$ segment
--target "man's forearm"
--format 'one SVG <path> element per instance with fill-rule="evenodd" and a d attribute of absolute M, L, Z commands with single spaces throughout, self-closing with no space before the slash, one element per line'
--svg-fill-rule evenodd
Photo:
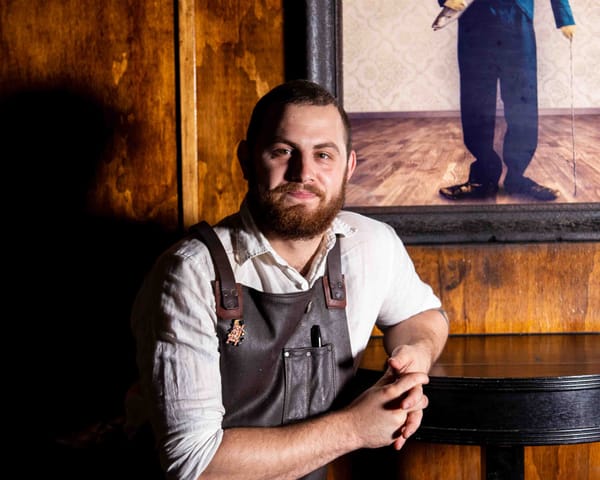
<path fill-rule="evenodd" d="M 283 480 L 288 479 L 296 479 L 311 472 L 360 446 L 358 439 L 353 435 L 351 417 L 347 412 L 341 411 L 328 414 L 317 418 L 286 426 L 269 428 L 235 428 L 225 430 L 222 442 L 214 457 L 204 473 L 200 476 L 200 480 L 226 479 L 230 480 L 269 479 Z"/>
<path fill-rule="evenodd" d="M 375 384 L 361 394 L 348 406 L 343 409 L 291 425 L 268 428 L 235 428 L 225 430 L 222 441 L 214 457 L 200 479 L 234 479 L 252 480 L 273 479 L 280 480 L 295 479 L 307 474 L 343 455 L 360 448 L 378 448 L 399 441 L 398 449 L 404 442 L 399 440 L 400 430 L 411 412 L 418 412 L 426 406 L 426 398 L 416 399 L 410 408 L 403 407 L 396 401 L 428 380 L 425 373 L 408 373 L 398 378 L 391 372 L 386 372 Z"/>

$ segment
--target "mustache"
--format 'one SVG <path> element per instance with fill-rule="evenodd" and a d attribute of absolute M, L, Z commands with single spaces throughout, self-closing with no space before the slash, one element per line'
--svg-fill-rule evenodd
<path fill-rule="evenodd" d="M 280 185 L 270 190 L 270 194 L 280 194 L 292 192 L 300 190 L 306 191 L 314 194 L 321 198 L 324 196 L 323 192 L 314 186 L 313 185 L 295 182 Z"/>

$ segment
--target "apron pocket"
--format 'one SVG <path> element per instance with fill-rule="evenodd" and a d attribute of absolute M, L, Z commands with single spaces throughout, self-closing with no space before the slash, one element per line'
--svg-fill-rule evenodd
<path fill-rule="evenodd" d="M 285 381 L 283 424 L 299 420 L 322 413 L 328 409 L 334 401 L 336 389 L 335 366 L 335 354 L 333 345 L 329 344 L 320 347 L 291 348 L 283 350 Z"/>

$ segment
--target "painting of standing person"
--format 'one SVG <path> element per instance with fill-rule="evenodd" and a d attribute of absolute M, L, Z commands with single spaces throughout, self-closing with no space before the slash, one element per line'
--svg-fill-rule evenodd
<path fill-rule="evenodd" d="M 536 39 L 533 21 L 534 13 L 534 0 L 474 0 L 458 18 L 458 60 L 460 79 L 460 106 L 464 145 L 475 158 L 470 167 L 468 180 L 464 183 L 441 188 L 438 193 L 451 200 L 494 198 L 498 191 L 504 163 L 506 171 L 503 183 L 504 190 L 507 194 L 530 200 L 543 201 L 554 201 L 559 195 L 559 191 L 540 184 L 524 175 L 536 151 L 538 139 L 538 112 Z M 568 40 L 572 40 L 575 30 L 575 22 L 568 0 L 550 0 L 556 26 Z M 504 107 L 504 118 L 506 122 L 506 132 L 503 139 L 502 157 L 494 150 L 494 137 L 498 86 Z M 441 6 L 460 12 L 468 6 L 465 0 L 437 0 Z"/>

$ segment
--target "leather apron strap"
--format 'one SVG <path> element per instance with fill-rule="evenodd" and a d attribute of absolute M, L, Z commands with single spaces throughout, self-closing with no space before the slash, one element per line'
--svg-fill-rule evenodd
<path fill-rule="evenodd" d="M 224 319 L 241 319 L 243 316 L 243 308 L 241 290 L 241 286 L 235 282 L 234 275 L 226 253 L 221 242 L 212 228 L 205 220 L 194 225 L 190 228 L 190 232 L 205 243 L 211 254 L 215 266 L 216 278 L 214 286 L 217 309 L 217 317 Z"/>

